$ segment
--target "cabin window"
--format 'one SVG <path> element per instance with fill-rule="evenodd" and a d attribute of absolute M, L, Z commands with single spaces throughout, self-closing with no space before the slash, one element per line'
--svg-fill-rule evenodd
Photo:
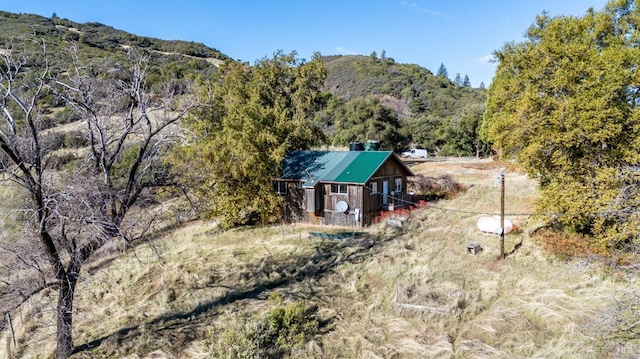
<path fill-rule="evenodd" d="M 331 184 L 331 193 L 336 194 L 347 194 L 347 184 Z"/>
<path fill-rule="evenodd" d="M 378 183 L 376 182 L 372 182 L 371 185 L 371 194 L 377 194 L 378 192 Z"/>
<path fill-rule="evenodd" d="M 278 194 L 286 194 L 287 192 L 287 182 L 285 181 L 274 181 L 273 183 L 274 187 L 274 191 Z"/>
<path fill-rule="evenodd" d="M 402 193 L 402 178 L 396 178 L 395 181 L 395 192 L 398 193 Z"/>

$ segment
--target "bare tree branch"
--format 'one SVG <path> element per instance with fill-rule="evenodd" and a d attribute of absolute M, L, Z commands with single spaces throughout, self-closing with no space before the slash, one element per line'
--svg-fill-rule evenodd
<path fill-rule="evenodd" d="M 169 175 L 160 158 L 176 136 L 179 121 L 198 104 L 187 95 L 181 95 L 179 102 L 175 93 L 154 94 L 147 89 L 148 59 L 134 50 L 129 51 L 126 64 L 110 64 L 97 71 L 105 76 L 96 77 L 81 63 L 75 44 L 70 47 L 70 67 L 56 71 L 51 68 L 46 43 L 41 43 L 39 48 L 45 60 L 34 72 L 26 72 L 29 63 L 28 51 L 21 52 L 15 47 L 0 53 L 4 66 L 0 66 L 0 109 L 5 121 L 0 124 L 0 151 L 10 160 L 0 185 L 15 183 L 28 194 L 29 200 L 13 220 L 23 221 L 25 230 L 20 240 L 10 238 L 0 239 L 0 258 L 10 258 L 18 271 L 0 265 L 0 270 L 8 274 L 0 283 L 0 313 L 7 313 L 18 308 L 30 298 L 49 288 L 57 288 L 57 358 L 66 358 L 73 351 L 73 299 L 83 265 L 108 243 L 121 240 L 129 246 L 133 240 L 143 238 L 156 228 L 155 223 L 161 219 L 161 207 L 153 211 L 134 210 L 144 199 L 153 196 L 151 189 L 177 184 Z M 88 146 L 86 156 L 75 162 L 71 173 L 55 171 L 48 163 L 52 150 L 47 143 L 40 113 L 44 96 L 53 93 L 82 115 Z M 60 72 L 66 77 L 53 77 Z"/>

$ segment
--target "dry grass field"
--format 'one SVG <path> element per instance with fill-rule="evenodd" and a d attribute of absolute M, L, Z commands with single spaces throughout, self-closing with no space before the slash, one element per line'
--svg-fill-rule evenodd
<path fill-rule="evenodd" d="M 74 341 L 81 348 L 74 358 L 163 358 L 260 357 L 250 351 L 255 325 L 270 310 L 296 302 L 312 307 L 319 324 L 317 333 L 284 355 L 291 358 L 636 358 L 640 353 L 640 340 L 626 319 L 639 314 L 637 267 L 615 267 L 593 258 L 562 259 L 544 252 L 531 233 L 541 225 L 530 214 L 536 194 L 536 183 L 503 164 L 485 160 L 456 159 L 412 164 L 414 172 L 430 176 L 448 174 L 468 188 L 456 198 L 413 210 L 400 229 L 381 222 L 363 230 L 365 238 L 325 239 L 309 236 L 309 232 L 347 232 L 351 229 L 288 225 L 222 230 L 213 222 L 193 222 L 126 253 L 114 251 L 87 265 L 77 292 Z M 32 302 L 15 320 L 15 348 L 5 329 L 0 355 L 37 359 L 51 355 L 54 342 L 53 296 Z M 518 229 L 505 236 L 506 260 L 497 260 L 500 252 L 499 237 L 477 231 L 476 222 L 481 215 L 500 213 L 500 190 L 493 186 L 500 167 L 507 167 L 505 212 Z M 467 251 L 467 243 L 479 243 L 483 250 L 475 255 Z"/>

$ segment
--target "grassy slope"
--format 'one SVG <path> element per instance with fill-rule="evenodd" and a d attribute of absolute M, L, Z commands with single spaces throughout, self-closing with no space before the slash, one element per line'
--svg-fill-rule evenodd
<path fill-rule="evenodd" d="M 86 267 L 85 279 L 79 286 L 76 314 L 75 344 L 88 344 L 87 349 L 75 357 L 104 357 L 209 358 L 219 345 L 221 331 L 239 326 L 248 317 L 265 311 L 275 303 L 264 299 L 277 290 L 288 300 L 318 304 L 320 317 L 328 321 L 321 334 L 301 349 L 293 352 L 291 357 L 356 358 L 526 358 L 533 357 L 596 358 L 612 355 L 611 326 L 607 316 L 620 292 L 633 288 L 624 273 L 611 273 L 604 267 L 581 260 L 567 262 L 548 257 L 528 235 L 538 225 L 526 216 L 509 216 L 522 231 L 506 236 L 507 260 L 495 261 L 499 253 L 498 237 L 476 231 L 477 211 L 494 213 L 499 210 L 499 190 L 492 187 L 497 169 L 490 163 L 424 163 L 414 166 L 415 172 L 429 175 L 447 173 L 472 187 L 458 198 L 413 212 L 402 231 L 380 224 L 367 229 L 376 245 L 367 250 L 356 241 L 334 241 L 309 238 L 308 232 L 323 229 L 294 226 L 280 226 L 220 231 L 214 223 L 192 223 L 155 241 L 152 246 L 142 245 L 124 255 L 113 254 Z M 46 310 L 17 331 L 23 357 L 40 357 L 53 349 L 52 324 Z M 509 173 L 506 180 L 506 211 L 512 213 L 530 212 L 536 184 L 520 175 Z M 476 256 L 466 253 L 466 243 L 479 242 L 485 250 Z M 637 338 L 622 349 L 632 352 L 638 348 Z"/>

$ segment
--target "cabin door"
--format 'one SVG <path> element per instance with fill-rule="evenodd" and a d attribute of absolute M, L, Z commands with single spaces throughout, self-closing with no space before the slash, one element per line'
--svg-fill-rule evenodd
<path fill-rule="evenodd" d="M 382 197 L 382 201 L 383 205 L 387 205 L 388 203 L 389 184 L 389 182 L 387 181 L 383 181 L 383 185 L 382 192 L 383 196 Z"/>

